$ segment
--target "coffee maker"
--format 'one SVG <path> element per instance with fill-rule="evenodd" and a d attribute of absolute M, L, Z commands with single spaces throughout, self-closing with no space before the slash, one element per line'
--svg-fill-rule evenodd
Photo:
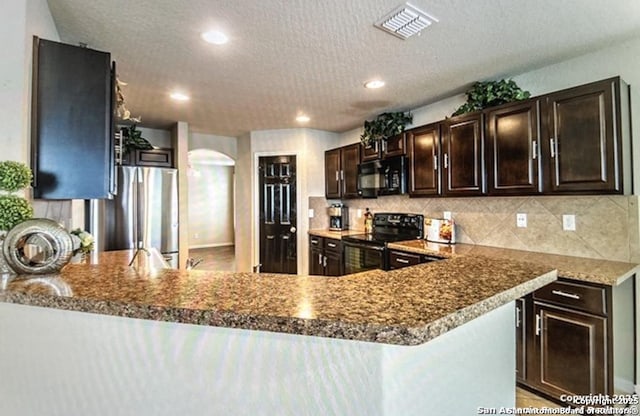
<path fill-rule="evenodd" d="M 348 228 L 349 217 L 348 212 L 348 207 L 342 204 L 337 203 L 332 205 L 328 208 L 329 220 L 329 230 L 336 231 L 347 230 Z"/>

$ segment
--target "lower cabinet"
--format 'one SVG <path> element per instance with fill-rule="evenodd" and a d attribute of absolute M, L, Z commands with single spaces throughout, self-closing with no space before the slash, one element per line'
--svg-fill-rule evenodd
<path fill-rule="evenodd" d="M 426 255 L 395 250 L 389 250 L 388 255 L 388 259 L 389 269 L 392 270 L 415 265 L 428 262 L 441 260 L 441 258 Z"/>
<path fill-rule="evenodd" d="M 310 236 L 309 251 L 309 275 L 340 276 L 344 274 L 344 266 L 342 244 L 341 240 L 314 236 Z"/>
<path fill-rule="evenodd" d="M 633 390 L 633 369 L 636 365 L 633 345 L 635 336 L 633 295 L 635 276 L 622 284 L 614 287 L 570 280 L 562 278 L 516 301 L 516 378 L 518 383 L 558 400 L 563 395 L 613 394 L 618 391 Z M 614 386 L 614 380 L 621 385 Z"/>

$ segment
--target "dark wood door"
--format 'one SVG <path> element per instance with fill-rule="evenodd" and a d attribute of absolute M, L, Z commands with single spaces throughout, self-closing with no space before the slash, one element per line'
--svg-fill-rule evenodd
<path fill-rule="evenodd" d="M 527 334 L 527 327 L 526 300 L 525 298 L 520 298 L 515 301 L 516 327 L 516 380 L 521 381 L 526 380 L 527 376 L 526 369 L 527 342 L 526 344 Z"/>
<path fill-rule="evenodd" d="M 539 148 L 539 133 L 540 125 L 538 100 L 528 100 L 528 101 L 510 104 L 487 112 L 486 122 L 487 138 L 486 154 L 488 185 L 488 194 L 493 195 L 512 195 L 535 194 L 541 192 L 541 182 L 539 178 L 540 155 Z"/>
<path fill-rule="evenodd" d="M 32 136 L 32 165 L 34 173 L 34 197 L 44 199 L 102 199 L 111 197 L 115 191 L 114 175 L 113 104 L 114 81 L 110 54 L 86 48 L 35 38 L 34 45 Z"/>
<path fill-rule="evenodd" d="M 530 378 L 539 389 L 556 397 L 565 394 L 575 395 L 598 394 L 610 394 L 607 384 L 607 373 L 606 350 L 607 322 L 606 318 L 540 303 L 534 301 L 535 331 L 535 373 Z"/>
<path fill-rule="evenodd" d="M 260 256 L 261 272 L 286 273 L 297 274 L 297 257 L 296 230 L 297 224 L 296 201 L 296 156 L 291 156 L 259 157 L 260 196 Z"/>
<path fill-rule="evenodd" d="M 380 141 L 375 141 L 374 143 L 368 146 L 362 145 L 361 152 L 361 162 L 376 160 L 380 158 L 381 153 L 381 148 Z"/>
<path fill-rule="evenodd" d="M 480 195 L 484 192 L 483 140 L 483 113 L 473 113 L 448 119 L 445 125 L 445 133 L 443 139 L 443 194 L 451 196 Z"/>
<path fill-rule="evenodd" d="M 406 133 L 407 139 L 409 166 L 409 195 L 414 196 L 435 195 L 440 194 L 440 123 L 436 123 L 410 130 Z"/>
<path fill-rule="evenodd" d="M 405 155 L 406 153 L 406 137 L 404 133 L 392 137 L 381 143 L 382 147 L 381 158 L 391 157 Z"/>
<path fill-rule="evenodd" d="M 327 276 L 339 276 L 343 275 L 343 262 L 342 255 L 338 253 L 330 252 L 329 251 L 325 253 L 325 269 L 324 274 Z"/>
<path fill-rule="evenodd" d="M 619 79 L 613 79 L 590 84 L 552 94 L 547 97 L 545 103 L 546 122 L 545 137 L 542 143 L 547 160 L 548 184 L 550 191 L 555 193 L 606 192 L 621 192 L 620 154 L 621 150 L 620 126 L 616 125 L 615 115 L 617 105 L 614 101 L 614 91 L 619 91 Z"/>
<path fill-rule="evenodd" d="M 341 168 L 341 153 L 340 149 L 333 149 L 325 152 L 325 194 L 326 198 L 338 198 L 342 197 L 341 190 L 340 172 Z"/>
<path fill-rule="evenodd" d="M 340 169 L 341 190 L 343 198 L 355 198 L 359 197 L 358 192 L 358 165 L 360 162 L 360 152 L 361 146 L 358 142 L 341 148 Z"/>
<path fill-rule="evenodd" d="M 324 275 L 324 253 L 323 246 L 324 242 L 322 237 L 311 236 L 309 242 L 310 249 L 309 254 L 309 275 Z"/>

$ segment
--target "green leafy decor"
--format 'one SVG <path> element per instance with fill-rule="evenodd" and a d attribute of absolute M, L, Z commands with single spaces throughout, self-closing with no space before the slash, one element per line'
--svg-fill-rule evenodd
<path fill-rule="evenodd" d="M 32 177 L 31 169 L 27 165 L 23 163 L 11 161 L 4 161 L 0 163 L 0 234 L 11 229 L 16 225 L 33 217 L 33 209 L 30 203 L 27 199 L 11 194 L 30 185 Z"/>
<path fill-rule="evenodd" d="M 132 151 L 137 149 L 144 150 L 149 150 L 154 148 L 146 139 L 142 137 L 142 132 L 139 130 L 137 130 L 137 124 L 133 124 L 128 127 L 123 129 L 123 141 L 125 153 L 128 153 Z"/>
<path fill-rule="evenodd" d="M 467 102 L 458 108 L 451 116 L 459 115 L 515 101 L 523 100 L 530 97 L 530 93 L 521 89 L 513 80 L 503 80 L 496 81 L 477 82 L 466 92 L 467 98 Z"/>
<path fill-rule="evenodd" d="M 371 146 L 374 142 L 387 139 L 403 132 L 406 125 L 411 123 L 413 121 L 413 117 L 411 113 L 397 112 L 388 112 L 378 115 L 373 121 L 364 121 L 364 131 L 361 137 L 361 142 L 366 146 Z"/>

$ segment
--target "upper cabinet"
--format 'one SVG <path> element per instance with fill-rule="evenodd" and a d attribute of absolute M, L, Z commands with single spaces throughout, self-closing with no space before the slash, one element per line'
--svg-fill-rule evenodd
<path fill-rule="evenodd" d="M 358 197 L 357 176 L 358 178 L 358 166 L 360 159 L 361 143 L 357 143 L 335 149 L 329 150 L 325 152 L 325 196 L 328 198 L 354 198 Z"/>
<path fill-rule="evenodd" d="M 440 123 L 436 123 L 412 129 L 406 132 L 408 152 L 409 176 L 409 182 L 408 191 L 411 196 L 434 196 L 440 193 L 440 134 L 441 127 Z"/>
<path fill-rule="evenodd" d="M 362 146 L 361 151 L 361 161 L 371 161 L 388 157 L 406 155 L 406 141 L 405 134 L 403 133 L 384 140 L 377 141 L 369 146 Z"/>
<path fill-rule="evenodd" d="M 456 196 L 479 195 L 484 192 L 484 161 L 483 152 L 484 140 L 483 113 L 471 113 L 447 119 L 444 123 L 444 130 L 442 140 L 443 194 L 447 196 Z"/>
<path fill-rule="evenodd" d="M 546 160 L 545 166 L 547 191 L 554 193 L 623 193 L 623 185 L 630 186 L 630 159 L 623 160 L 623 149 L 628 146 L 629 136 L 629 93 L 628 86 L 618 78 L 614 78 L 562 91 L 546 96 L 544 101 L 545 119 L 544 138 L 541 143 L 543 154 Z"/>
<path fill-rule="evenodd" d="M 115 191 L 114 170 L 113 115 L 114 73 L 110 53 L 34 38 L 33 94 L 32 103 L 32 166 L 34 173 L 34 197 L 45 199 L 82 199 L 109 198 Z"/>
<path fill-rule="evenodd" d="M 539 100 L 534 99 L 505 105 L 486 111 L 486 150 L 485 159 L 487 166 L 487 184 L 489 195 L 512 195 L 533 194 L 541 192 L 540 169 L 540 119 Z"/>

